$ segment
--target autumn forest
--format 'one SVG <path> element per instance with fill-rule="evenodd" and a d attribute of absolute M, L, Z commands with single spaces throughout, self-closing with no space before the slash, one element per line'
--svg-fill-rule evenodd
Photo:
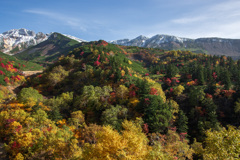
<path fill-rule="evenodd" d="M 0 53 L 0 141 L 2 152 L 0 158 L 20 160 L 54 159 L 61 160 L 67 159 L 74 160 L 91 160 L 96 159 L 141 160 L 208 159 L 240 159 L 240 132 L 239 128 L 240 122 L 240 60 L 236 61 L 230 57 L 209 55 L 187 51 L 173 50 L 169 51 L 155 48 L 146 48 L 114 45 L 102 40 L 91 42 L 86 42 L 77 47 L 67 51 L 46 65 L 42 65 L 39 61 L 32 62 L 19 59 Z M 23 71 L 40 71 L 44 72 L 26 76 Z"/>

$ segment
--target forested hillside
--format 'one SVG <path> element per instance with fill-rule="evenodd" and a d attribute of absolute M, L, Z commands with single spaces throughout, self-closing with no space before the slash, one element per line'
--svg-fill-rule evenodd
<path fill-rule="evenodd" d="M 238 128 L 239 124 L 240 102 L 239 96 L 240 80 L 240 61 L 233 61 L 230 57 L 220 56 L 212 56 L 204 54 L 195 54 L 189 51 L 166 51 L 159 49 L 119 46 L 101 40 L 87 43 L 71 50 L 62 56 L 42 73 L 29 77 L 21 87 L 21 91 L 15 96 L 9 92 L 7 97 L 1 97 L 0 118 L 0 134 L 2 143 L 5 143 L 5 150 L 9 159 L 133 159 L 169 160 L 176 159 L 239 159 L 240 149 L 240 132 Z"/>
<path fill-rule="evenodd" d="M 31 62 L 27 62 L 22 60 L 18 60 L 17 58 L 10 56 L 0 52 L 0 85 L 5 85 L 5 86 L 9 84 L 18 84 L 25 81 L 25 77 L 23 76 L 22 71 L 26 71 L 41 70 L 43 69 L 43 67 L 37 64 Z"/>

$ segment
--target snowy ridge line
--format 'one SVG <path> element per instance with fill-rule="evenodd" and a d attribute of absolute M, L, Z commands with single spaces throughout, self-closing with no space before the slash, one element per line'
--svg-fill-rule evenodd
<path fill-rule="evenodd" d="M 81 43 L 82 42 L 88 42 L 85 40 L 83 40 L 79 38 L 69 35 L 65 34 L 61 34 L 69 38 L 77 41 Z"/>

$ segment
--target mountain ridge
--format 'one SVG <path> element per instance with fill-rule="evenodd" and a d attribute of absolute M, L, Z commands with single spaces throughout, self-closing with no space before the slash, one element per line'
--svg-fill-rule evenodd
<path fill-rule="evenodd" d="M 22 28 L 20 29 L 12 29 L 8 31 L 6 31 L 1 34 L 0 35 L 0 51 L 6 54 L 13 55 L 23 51 L 29 48 L 29 47 L 34 46 L 42 42 L 47 40 L 53 33 L 57 33 L 56 32 L 52 32 L 48 34 L 45 34 L 42 32 L 35 33 L 34 31 Z M 66 34 L 61 34 L 80 43 L 82 42 L 86 42 L 86 41 L 76 37 Z"/>

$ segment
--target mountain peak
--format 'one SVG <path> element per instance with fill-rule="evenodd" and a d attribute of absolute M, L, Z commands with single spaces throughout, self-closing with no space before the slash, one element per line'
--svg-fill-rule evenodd
<path fill-rule="evenodd" d="M 145 36 L 141 35 L 135 38 L 136 39 L 145 39 L 143 40 L 150 39 Z"/>
<path fill-rule="evenodd" d="M 14 29 L 7 31 L 3 33 L 2 34 L 2 35 L 7 36 L 17 37 L 20 36 L 35 36 L 36 35 L 34 31 L 29 30 L 22 28 L 20 29 Z"/>

